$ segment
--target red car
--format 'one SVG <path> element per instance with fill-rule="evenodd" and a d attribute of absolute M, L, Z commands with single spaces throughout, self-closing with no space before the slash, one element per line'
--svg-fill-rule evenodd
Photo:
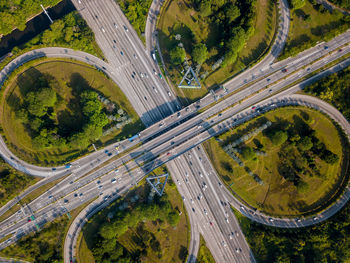
<path fill-rule="evenodd" d="M 210 225 L 213 226 L 213 224 L 210 220 Z"/>
<path fill-rule="evenodd" d="M 256 106 L 254 106 L 253 105 L 252 110 L 255 110 L 256 108 Z"/>

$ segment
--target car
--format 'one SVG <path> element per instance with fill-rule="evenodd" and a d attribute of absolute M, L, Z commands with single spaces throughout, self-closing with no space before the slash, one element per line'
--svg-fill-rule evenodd
<path fill-rule="evenodd" d="M 240 253 L 240 252 L 238 248 L 235 248 L 236 253 Z"/>
<path fill-rule="evenodd" d="M 167 155 L 168 157 L 170 154 L 170 152 L 168 152 Z"/>
<path fill-rule="evenodd" d="M 318 217 L 316 215 L 313 219 L 314 221 L 318 220 Z"/>
<path fill-rule="evenodd" d="M 199 170 L 199 175 L 202 179 L 203 177 L 203 176 L 201 172 Z"/>
<path fill-rule="evenodd" d="M 272 222 L 275 220 L 273 218 L 269 218 L 269 221 Z"/>
<path fill-rule="evenodd" d="M 229 222 L 229 221 L 227 217 L 226 216 L 225 220 L 228 224 Z"/>
<path fill-rule="evenodd" d="M 255 110 L 256 108 L 256 106 L 252 106 L 252 108 L 250 109 Z"/>
<path fill-rule="evenodd" d="M 299 218 L 296 219 L 297 222 L 301 222 L 301 219 Z"/>
<path fill-rule="evenodd" d="M 174 145 L 176 143 L 173 141 L 171 141 L 171 145 Z"/>
<path fill-rule="evenodd" d="M 68 199 L 64 199 L 64 203 L 69 203 L 69 200 Z"/>
<path fill-rule="evenodd" d="M 222 187 L 222 183 L 220 182 L 218 182 L 218 184 L 221 188 Z"/>
<path fill-rule="evenodd" d="M 213 226 L 213 224 L 210 220 L 209 224 L 212 226 Z"/>
<path fill-rule="evenodd" d="M 154 74 L 157 75 L 157 73 L 155 69 L 153 69 Z"/>
<path fill-rule="evenodd" d="M 109 151 L 106 149 L 104 152 L 107 154 Z"/>
<path fill-rule="evenodd" d="M 235 232 L 235 233 L 238 238 L 239 234 L 236 230 Z"/>
<path fill-rule="evenodd" d="M 98 17 L 99 16 L 95 15 L 95 18 L 98 19 Z"/>
<path fill-rule="evenodd" d="M 177 182 L 180 186 L 182 184 L 180 182 L 177 178 Z"/>
<path fill-rule="evenodd" d="M 222 115 L 222 113 L 219 113 L 218 116 L 221 117 Z"/>
<path fill-rule="evenodd" d="M 194 203 L 193 199 L 190 199 L 191 203 L 193 204 Z"/>
<path fill-rule="evenodd" d="M 54 197 L 51 195 L 47 197 L 50 199 L 52 199 Z"/>
<path fill-rule="evenodd" d="M 84 193 L 80 193 L 79 196 L 82 196 L 83 194 Z"/>
<path fill-rule="evenodd" d="M 114 23 L 115 28 L 117 29 L 118 27 L 116 23 Z"/>
<path fill-rule="evenodd" d="M 202 158 L 200 157 L 199 156 L 199 161 L 203 162 L 202 161 Z"/>
<path fill-rule="evenodd" d="M 116 45 L 116 40 L 114 40 L 113 41 Z"/>
<path fill-rule="evenodd" d="M 338 52 L 342 52 L 344 50 L 340 49 L 339 48 Z"/>
<path fill-rule="evenodd" d="M 189 161 L 189 164 L 192 166 L 193 165 L 191 161 Z"/>
<path fill-rule="evenodd" d="M 158 75 L 160 79 L 163 79 L 162 75 L 159 73 Z"/>
<path fill-rule="evenodd" d="M 324 48 L 326 51 L 329 47 L 328 46 L 324 46 Z"/>
<path fill-rule="evenodd" d="M 195 212 L 195 210 L 192 206 L 192 211 Z"/>
<path fill-rule="evenodd" d="M 124 30 L 127 32 L 128 32 L 128 28 L 124 25 L 123 26 Z"/>
<path fill-rule="evenodd" d="M 145 96 L 144 97 L 144 98 L 147 102 L 147 97 Z"/>
<path fill-rule="evenodd" d="M 66 166 L 64 167 L 68 169 L 71 168 L 71 164 L 69 163 L 65 165 Z"/>
<path fill-rule="evenodd" d="M 271 81 L 270 80 L 270 78 L 267 78 L 267 82 Z"/>
<path fill-rule="evenodd" d="M 113 182 L 113 184 L 117 182 L 115 178 L 114 177 L 111 181 L 112 184 Z"/>
<path fill-rule="evenodd" d="M 100 190 L 103 186 L 104 185 L 99 185 L 98 187 Z"/>
<path fill-rule="evenodd" d="M 181 117 L 181 113 L 179 111 L 177 114 L 177 118 L 180 118 Z"/>
<path fill-rule="evenodd" d="M 208 210 L 204 209 L 204 214 L 207 215 L 207 211 Z"/>
<path fill-rule="evenodd" d="M 185 201 L 186 200 L 184 196 L 182 196 L 183 201 Z"/>
<path fill-rule="evenodd" d="M 288 70 L 284 68 L 283 70 L 282 68 L 282 73 L 286 73 Z"/>
<path fill-rule="evenodd" d="M 113 154 L 111 153 L 106 154 L 109 156 L 110 156 Z"/>
<path fill-rule="evenodd" d="M 29 222 L 31 222 L 31 218 L 28 217 L 27 220 Z"/>
<path fill-rule="evenodd" d="M 100 184 L 102 182 L 99 180 L 95 183 Z"/>
<path fill-rule="evenodd" d="M 185 182 L 188 183 L 190 181 L 186 178 L 185 177 Z"/>
<path fill-rule="evenodd" d="M 74 197 L 77 197 L 79 195 L 76 193 L 74 193 Z"/>
<path fill-rule="evenodd" d="M 52 171 L 56 171 L 56 168 L 52 168 Z"/>
<path fill-rule="evenodd" d="M 240 209 L 244 210 L 246 209 L 242 206 L 240 206 Z"/>
<path fill-rule="evenodd" d="M 227 245 L 225 241 L 222 241 L 221 245 L 222 243 L 222 246 L 226 247 Z"/>
<path fill-rule="evenodd" d="M 124 54 L 123 51 L 120 51 L 120 53 L 123 57 Z"/>
<path fill-rule="evenodd" d="M 135 79 L 135 76 L 133 75 L 130 76 L 134 79 Z"/>
<path fill-rule="evenodd" d="M 105 29 L 102 27 L 101 26 L 101 31 L 105 33 Z"/>
<path fill-rule="evenodd" d="M 272 92 L 272 89 L 269 89 L 269 92 Z"/>
<path fill-rule="evenodd" d="M 158 93 L 158 90 L 154 87 L 152 87 L 155 92 Z"/>
<path fill-rule="evenodd" d="M 119 171 L 119 169 L 115 169 L 115 173 L 118 173 Z"/>
<path fill-rule="evenodd" d="M 230 240 L 234 239 L 233 238 L 233 237 L 230 233 L 229 236 Z"/>
<path fill-rule="evenodd" d="M 169 92 L 168 91 L 168 96 L 171 97 L 173 95 Z"/>
<path fill-rule="evenodd" d="M 104 199 L 104 201 L 108 200 L 108 196 L 105 196 Z"/>

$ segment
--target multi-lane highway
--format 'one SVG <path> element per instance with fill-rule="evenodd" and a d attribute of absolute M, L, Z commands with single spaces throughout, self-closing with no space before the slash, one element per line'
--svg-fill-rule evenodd
<path fill-rule="evenodd" d="M 13 243 L 21 236 L 35 229 L 35 223 L 39 226 L 80 205 L 99 196 L 101 196 L 82 212 L 83 217 L 99 209 L 98 203 L 112 200 L 119 193 L 128 189 L 140 180 L 153 168 L 164 163 L 168 164 L 182 194 L 191 219 L 191 224 L 194 224 L 189 261 L 193 261 L 198 247 L 198 230 L 202 233 L 217 262 L 254 262 L 254 258 L 230 209 L 226 208 L 227 191 L 219 185 L 215 172 L 210 173 L 210 163 L 200 146 L 196 149 L 191 149 L 196 145 L 227 128 L 228 125 L 236 125 L 252 116 L 241 113 L 251 105 L 260 101 L 306 75 L 349 52 L 349 46 L 343 46 L 349 42 L 349 32 L 341 35 L 328 43 L 323 43 L 295 57 L 271 65 L 273 53 L 257 66 L 233 79 L 224 85 L 225 90 L 221 89 L 180 111 L 165 118 L 164 117 L 179 109 L 179 105 L 166 83 L 161 79 L 153 61 L 143 47 L 136 34 L 114 1 L 104 1 L 104 5 L 95 1 L 78 1 L 74 3 L 95 33 L 98 42 L 108 61 L 107 63 L 89 57 L 85 60 L 97 65 L 109 75 L 116 76 L 115 80 L 125 93 L 148 128 L 133 142 L 127 141 L 121 142 L 117 151 L 115 145 L 107 147 L 107 151 L 114 154 L 110 157 L 102 150 L 73 163 L 72 167 L 68 172 L 61 166 L 55 176 L 70 172 L 74 173 L 0 224 L 0 237 L 14 232 L 14 237 L 0 244 L 1 248 Z M 77 236 L 68 237 L 71 241 L 65 247 L 65 262 L 71 259 L 73 243 Z M 114 157 L 134 145 L 142 141 L 142 145 L 121 158 Z M 198 115 L 198 111 L 233 92 L 236 94 L 220 101 Z M 28 167 L 34 172 L 48 173 L 47 168 Z M 280 39 L 287 36 L 288 28 L 281 26 Z M 4 151 L 9 161 L 21 162 L 8 152 Z M 75 57 L 65 48 L 66 56 L 81 60 L 81 56 Z M 105 166 L 93 171 L 98 166 L 103 166 L 105 160 L 115 159 Z M 282 8 L 288 16 L 288 7 L 281 2 Z M 282 49 L 285 41 L 280 41 L 276 47 Z M 74 234 L 76 225 L 72 225 L 69 235 Z M 231 123 L 226 120 L 236 114 L 236 120 L 232 119 Z M 28 221 L 28 217 L 34 214 L 36 219 Z M 241 101 L 235 107 L 225 109 Z M 240 91 L 245 85 L 250 87 Z M 213 116 L 224 110 L 219 116 Z M 188 175 L 183 171 L 188 170 Z"/>

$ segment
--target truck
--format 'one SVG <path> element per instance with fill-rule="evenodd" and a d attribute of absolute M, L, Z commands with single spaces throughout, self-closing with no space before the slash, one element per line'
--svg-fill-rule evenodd
<path fill-rule="evenodd" d="M 151 54 L 154 61 L 156 62 L 156 56 L 154 51 L 152 51 Z"/>

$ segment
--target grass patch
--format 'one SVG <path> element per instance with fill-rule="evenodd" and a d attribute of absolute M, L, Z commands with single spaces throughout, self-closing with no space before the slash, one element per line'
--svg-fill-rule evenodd
<path fill-rule="evenodd" d="M 250 204 L 269 214 L 277 216 L 297 216 L 318 209 L 333 196 L 340 184 L 344 184 L 343 180 L 346 175 L 346 169 L 342 169 L 342 165 L 346 166 L 348 160 L 346 147 L 342 147 L 342 138 L 333 123 L 324 115 L 311 109 L 303 108 L 287 107 L 266 113 L 258 119 L 254 119 L 216 138 L 211 139 L 205 143 L 205 147 L 218 173 L 234 195 L 237 195 Z M 315 132 L 315 137 L 325 144 L 326 148 L 338 155 L 339 159 L 335 164 L 329 164 L 316 157 L 317 172 L 304 163 L 302 167 L 303 172 L 297 173 L 298 180 L 303 181 L 308 185 L 308 189 L 302 189 L 297 183 L 286 176 L 283 167 L 288 167 L 288 163 L 283 163 L 281 157 L 288 150 L 289 158 L 285 158 L 292 162 L 301 159 L 296 146 L 287 147 L 283 144 L 279 146 L 274 145 L 264 131 L 250 138 L 237 149 L 251 148 L 256 152 L 265 152 L 267 155 L 250 156 L 248 151 L 235 154 L 245 163 L 242 167 L 236 162 L 223 150 L 222 146 L 234 141 L 269 120 L 273 123 L 290 123 L 293 128 L 297 119 L 295 116 L 302 118 L 303 114 L 309 116 L 309 125 Z M 260 184 L 256 178 L 260 178 L 264 183 Z"/>
<path fill-rule="evenodd" d="M 308 1 L 304 1 L 306 2 L 305 6 L 300 9 L 294 10 L 291 11 L 291 22 L 285 49 L 278 59 L 283 59 L 295 55 L 300 52 L 315 45 L 319 41 L 328 41 L 336 35 L 344 31 L 349 28 L 349 24 L 341 13 L 335 10 L 331 13 L 323 8 L 322 5 L 316 4 L 314 5 Z"/>
<path fill-rule="evenodd" d="M 200 237 L 200 245 L 198 254 L 196 263 L 197 262 L 200 263 L 215 263 L 215 261 L 209 249 L 207 248 L 206 243 L 203 237 L 201 235 Z"/>
<path fill-rule="evenodd" d="M 175 184 L 168 181 L 165 191 L 167 198 L 176 212 L 182 212 L 179 223 L 174 228 L 165 222 L 161 223 L 158 220 L 154 221 L 145 221 L 139 224 L 135 227 L 129 228 L 125 233 L 118 237 L 116 242 L 122 246 L 125 254 L 132 255 L 132 257 L 137 257 L 137 252 L 140 248 L 139 232 L 141 227 L 145 232 L 151 233 L 152 239 L 157 241 L 160 247 L 160 253 L 150 247 L 144 248 L 146 249 L 141 256 L 141 262 L 183 262 L 186 258 L 187 254 L 188 236 L 184 234 L 188 229 L 188 225 L 181 197 L 177 191 Z M 107 215 L 115 214 L 121 204 L 127 204 L 127 207 L 132 210 L 140 202 L 146 201 L 150 190 L 148 184 L 144 184 L 136 188 L 121 199 L 96 214 L 83 229 L 83 234 L 78 245 L 79 248 L 77 258 L 78 262 L 100 262 L 95 260 L 91 260 L 93 256 L 91 250 L 99 237 L 98 233 L 102 225 L 108 220 Z M 135 195 L 139 196 L 137 203 L 131 201 Z M 161 168 L 155 173 L 158 174 L 164 173 Z"/>
<path fill-rule="evenodd" d="M 102 73 L 97 71 L 91 66 L 79 62 L 66 60 L 48 59 L 47 61 L 39 62 L 28 68 L 23 69 L 9 84 L 4 92 L 1 111 L 2 115 L 0 120 L 8 146 L 15 155 L 24 160 L 31 163 L 43 165 L 51 165 L 62 164 L 89 152 L 93 152 L 93 147 L 82 150 L 65 146 L 61 147 L 52 147 L 47 149 L 37 150 L 33 149 L 32 144 L 32 139 L 26 128 L 16 116 L 14 109 L 15 102 L 23 100 L 24 91 L 28 88 L 28 84 L 32 82 L 35 75 L 48 74 L 52 76 L 57 82 L 61 88 L 58 92 L 60 102 L 56 107 L 60 114 L 56 117 L 64 127 L 69 127 L 77 124 L 77 119 L 71 117 L 81 110 L 79 105 L 75 97 L 77 90 L 93 89 L 107 98 L 112 102 L 124 109 L 132 119 L 131 123 L 126 125 L 121 129 L 114 131 L 107 135 L 102 137 L 95 144 L 98 148 L 127 137 L 138 132 L 144 127 L 141 122 L 136 113 L 121 90 L 107 77 Z"/>
<path fill-rule="evenodd" d="M 265 0 L 261 0 L 257 1 L 256 6 L 255 33 L 247 41 L 244 49 L 238 55 L 238 59 L 235 63 L 216 70 L 212 70 L 212 65 L 223 55 L 219 53 L 220 45 L 220 30 L 213 21 L 213 19 L 202 17 L 200 13 L 191 7 L 190 1 L 182 0 L 184 1 L 168 1 L 163 5 L 160 18 L 158 22 L 158 36 L 166 68 L 175 87 L 178 96 L 184 103 L 189 103 L 202 97 L 207 94 L 208 90 L 215 87 L 243 69 L 258 59 L 268 48 L 273 38 L 276 26 L 276 6 L 273 1 Z M 176 34 L 181 34 L 181 41 L 184 45 L 188 59 L 196 41 L 201 41 L 206 44 L 209 52 L 209 57 L 202 66 L 201 73 L 207 72 L 207 76 L 202 81 L 202 89 L 179 89 L 177 86 L 181 80 L 184 73 L 171 65 L 170 60 L 169 52 L 173 47 L 175 42 L 174 38 Z"/>

